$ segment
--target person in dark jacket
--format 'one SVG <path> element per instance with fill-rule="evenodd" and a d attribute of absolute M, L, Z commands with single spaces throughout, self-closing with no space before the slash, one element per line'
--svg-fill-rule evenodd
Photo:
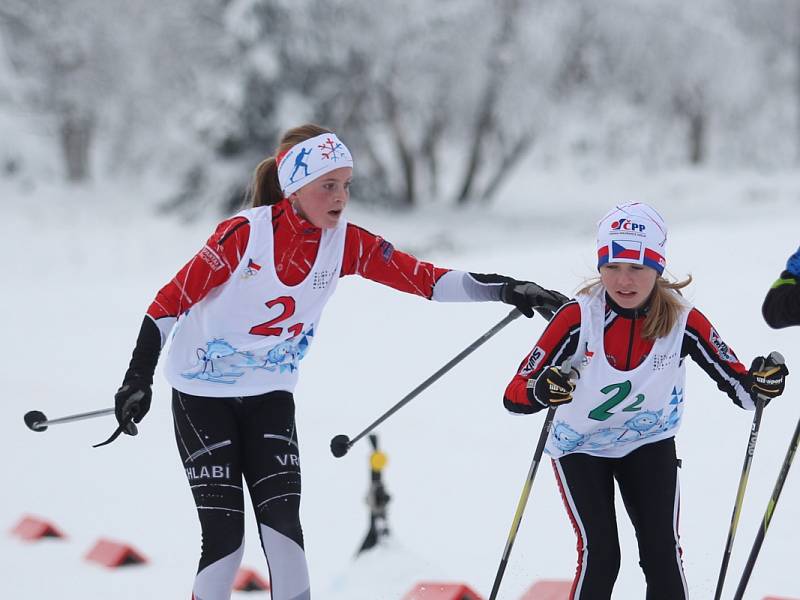
<path fill-rule="evenodd" d="M 796 252 L 789 257 L 785 269 L 771 287 L 766 296 L 762 308 L 762 313 L 767 324 L 773 328 L 782 328 L 794 325 L 800 325 L 800 286 L 797 281 L 800 277 L 800 247 Z"/>

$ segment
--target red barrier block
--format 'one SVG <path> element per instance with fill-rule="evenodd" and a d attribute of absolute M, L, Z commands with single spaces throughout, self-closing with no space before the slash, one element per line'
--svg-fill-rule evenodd
<path fill-rule="evenodd" d="M 65 538 L 64 534 L 50 522 L 34 516 L 24 516 L 11 531 L 12 534 L 28 541 L 33 541 L 48 537 L 53 538 Z"/>
<path fill-rule="evenodd" d="M 269 582 L 258 574 L 255 570 L 247 568 L 240 568 L 234 580 L 233 589 L 237 591 L 243 591 L 247 592 L 252 591 L 270 591 L 270 586 Z"/>
<path fill-rule="evenodd" d="M 541 580 L 534 583 L 519 600 L 568 600 L 572 585 L 572 581 L 562 580 Z"/>
<path fill-rule="evenodd" d="M 770 596 L 768 597 L 764 597 L 763 600 L 800 600 L 800 599 L 796 598 L 778 597 Z"/>
<path fill-rule="evenodd" d="M 128 544 L 100 538 L 84 558 L 88 561 L 97 563 L 110 568 L 146 563 L 147 559 Z"/>
<path fill-rule="evenodd" d="M 436 583 L 426 582 L 416 584 L 415 587 L 404 596 L 403 600 L 483 600 L 483 598 L 466 585 L 462 584 Z"/>

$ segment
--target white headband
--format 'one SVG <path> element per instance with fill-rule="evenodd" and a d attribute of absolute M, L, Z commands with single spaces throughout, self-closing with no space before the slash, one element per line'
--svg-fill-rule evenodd
<path fill-rule="evenodd" d="M 299 143 L 294 146 L 282 156 L 278 156 L 278 180 L 283 193 L 286 198 L 297 190 L 327 173 L 338 168 L 353 166 L 353 160 L 350 151 L 338 138 L 334 133 L 325 133 Z"/>

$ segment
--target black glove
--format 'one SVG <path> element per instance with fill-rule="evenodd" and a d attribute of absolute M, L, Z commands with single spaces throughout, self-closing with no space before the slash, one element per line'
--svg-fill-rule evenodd
<path fill-rule="evenodd" d="M 767 357 L 756 357 L 753 361 L 748 373 L 752 380 L 751 389 L 752 396 L 759 396 L 763 398 L 767 401 L 782 394 L 785 386 L 785 379 L 789 372 L 784 362 L 783 356 L 777 352 L 773 352 Z"/>
<path fill-rule="evenodd" d="M 578 373 L 575 369 L 565 373 L 558 366 L 552 366 L 544 369 L 535 380 L 528 380 L 528 393 L 529 399 L 535 400 L 538 404 L 546 408 L 564 405 L 572 401 L 572 394 L 575 388 L 575 383 Z"/>
<path fill-rule="evenodd" d="M 150 381 L 142 378 L 132 378 L 125 381 L 115 395 L 115 416 L 120 425 L 126 424 L 123 430 L 127 435 L 137 435 L 138 431 L 135 423 L 140 423 L 150 409 L 152 394 Z"/>
<path fill-rule="evenodd" d="M 570 299 L 556 290 L 547 290 L 532 282 L 513 280 L 504 284 L 501 293 L 501 300 L 516 307 L 528 318 L 534 317 L 534 307 L 542 308 L 549 311 L 554 312 Z"/>

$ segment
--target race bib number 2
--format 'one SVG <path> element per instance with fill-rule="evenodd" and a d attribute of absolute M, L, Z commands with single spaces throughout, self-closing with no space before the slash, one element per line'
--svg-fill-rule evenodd
<path fill-rule="evenodd" d="M 631 382 L 626 380 L 620 383 L 608 385 L 600 390 L 602 394 L 612 394 L 609 398 L 593 409 L 589 412 L 588 417 L 593 420 L 604 421 L 616 414 L 613 409 L 627 400 L 631 391 Z M 644 394 L 637 394 L 635 398 L 632 402 L 620 410 L 623 412 L 633 412 L 641 410 L 640 406 L 645 399 Z"/>
<path fill-rule="evenodd" d="M 291 318 L 295 312 L 295 301 L 293 297 L 289 296 L 282 296 L 264 303 L 269 310 L 276 306 L 281 306 L 281 313 L 276 317 L 266 322 L 251 327 L 249 333 L 253 335 L 268 336 L 280 336 L 285 328 L 281 327 L 276 327 L 276 325 Z M 299 335 L 302 331 L 304 323 L 296 323 L 286 328 L 294 335 Z"/>

